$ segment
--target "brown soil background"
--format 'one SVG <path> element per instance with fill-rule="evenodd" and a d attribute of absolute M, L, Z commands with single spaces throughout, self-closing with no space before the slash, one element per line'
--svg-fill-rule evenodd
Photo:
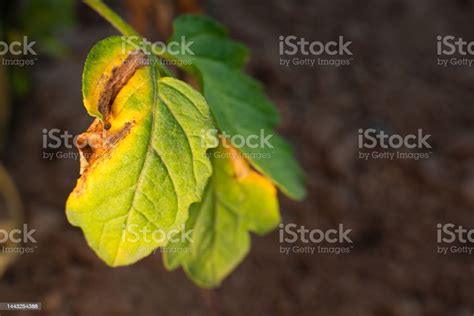
<path fill-rule="evenodd" d="M 64 215 L 64 203 L 78 176 L 79 162 L 71 159 L 42 160 L 42 128 L 59 128 L 77 134 L 86 129 L 92 120 L 83 109 L 80 90 L 82 66 L 88 51 L 97 40 L 116 32 L 83 5 L 78 5 L 79 26 L 66 37 L 72 54 L 62 60 L 42 59 L 33 69 L 31 96 L 16 106 L 5 163 L 20 190 L 29 224 L 37 229 L 38 248 L 35 254 L 21 256 L 0 281 L 0 301 L 40 301 L 44 310 L 31 315 L 259 315 L 397 316 L 442 315 L 470 316 L 474 314 L 474 263 L 472 255 L 439 255 L 436 251 L 436 224 L 449 222 L 473 228 L 474 184 L 474 68 L 464 67 L 443 68 L 436 65 L 436 36 L 450 34 L 474 41 L 473 1 L 409 0 L 374 1 L 251 1 L 205 1 L 204 11 L 228 26 L 233 37 L 247 44 L 253 53 L 247 71 L 263 82 L 282 115 L 280 130 L 291 142 L 307 174 L 308 198 L 300 203 L 280 197 L 283 221 L 313 228 L 332 228 L 341 223 L 353 229 L 354 247 L 349 255 L 312 254 L 283 255 L 279 253 L 278 230 L 262 238 L 254 237 L 251 253 L 219 289 L 212 291 L 200 290 L 189 281 L 182 271 L 166 272 L 158 255 L 153 255 L 132 266 L 112 269 L 101 262 L 87 246 L 80 230 L 68 224 Z M 285 67 L 279 65 L 278 36 L 291 34 L 313 40 L 331 41 L 341 35 L 353 41 L 354 63 L 344 67 Z M 358 160 L 357 129 L 372 127 L 400 134 L 414 133 L 420 128 L 431 135 L 432 155 L 428 160 Z"/>

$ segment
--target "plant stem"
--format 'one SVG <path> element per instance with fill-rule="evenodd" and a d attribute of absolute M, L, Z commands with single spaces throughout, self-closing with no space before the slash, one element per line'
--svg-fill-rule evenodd
<path fill-rule="evenodd" d="M 100 0 L 84 0 L 84 3 L 91 7 L 93 9 L 124 35 L 129 36 L 137 36 L 141 37 L 136 31 L 117 14 L 105 4 Z"/>
<path fill-rule="evenodd" d="M 113 26 L 121 33 L 126 36 L 136 36 L 141 39 L 144 39 L 140 34 L 133 29 L 133 27 L 126 22 L 116 13 L 100 0 L 83 0 L 85 4 L 86 4 L 94 10 L 106 20 Z M 168 76 L 172 76 L 171 72 L 166 66 L 161 64 L 156 60 L 157 65 L 160 70 L 164 75 Z M 159 56 L 165 58 L 165 56 Z"/>

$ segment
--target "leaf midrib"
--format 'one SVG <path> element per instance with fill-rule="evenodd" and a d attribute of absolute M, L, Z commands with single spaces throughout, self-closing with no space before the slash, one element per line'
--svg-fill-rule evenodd
<path fill-rule="evenodd" d="M 158 100 L 158 78 L 156 78 L 156 71 L 155 67 L 151 66 L 149 67 L 150 71 L 153 97 L 153 102 L 151 114 L 151 126 L 147 141 L 147 149 L 140 171 L 139 176 L 137 180 L 136 188 L 133 193 L 132 199 L 124 227 L 122 228 L 120 240 L 115 254 L 114 259 L 113 265 L 116 266 L 118 254 L 120 250 L 122 245 L 124 232 L 128 229 L 128 225 L 133 209 L 139 213 L 146 218 L 148 222 L 152 222 L 134 206 L 135 204 L 137 193 L 142 185 L 145 166 L 148 162 L 150 158 L 153 154 L 154 149 L 152 145 L 152 140 L 153 132 L 155 128 L 155 120 L 154 116 Z M 170 173 L 168 172 L 169 177 L 174 189 L 173 191 L 176 193 L 174 182 Z M 178 199 L 176 199 L 176 203 L 178 207 Z"/>

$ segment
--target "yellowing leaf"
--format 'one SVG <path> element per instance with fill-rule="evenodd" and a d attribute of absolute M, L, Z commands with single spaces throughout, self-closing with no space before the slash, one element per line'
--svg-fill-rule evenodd
<path fill-rule="evenodd" d="M 189 205 L 201 200 L 207 180 L 211 174 L 211 165 L 205 151 L 212 146 L 212 139 L 204 138 L 202 131 L 214 127 L 205 99 L 200 94 L 184 82 L 169 77 L 159 78 L 155 57 L 146 55 L 131 44 L 118 37 L 110 37 L 96 44 L 88 56 L 83 72 L 83 87 L 84 103 L 88 112 L 97 118 L 86 132 L 79 137 L 82 159 L 81 164 L 82 174 L 67 201 L 66 210 L 68 220 L 74 225 L 81 227 L 90 246 L 108 265 L 115 266 L 130 264 L 146 256 L 157 247 L 166 245 L 172 232 L 181 230 L 188 216 Z"/>
<path fill-rule="evenodd" d="M 185 234 L 189 234 L 190 240 L 183 238 L 175 242 L 171 242 L 165 250 L 164 260 L 166 268 L 173 270 L 181 266 L 192 280 L 202 287 L 216 287 L 243 260 L 250 248 L 250 231 L 260 234 L 265 234 L 277 226 L 280 220 L 276 190 L 271 181 L 251 169 L 246 160 L 240 156 L 239 152 L 233 148 L 226 148 L 222 145 L 212 152 L 212 163 L 214 172 L 207 187 L 203 200 L 199 203 L 191 206 L 190 217 L 187 222 Z"/>

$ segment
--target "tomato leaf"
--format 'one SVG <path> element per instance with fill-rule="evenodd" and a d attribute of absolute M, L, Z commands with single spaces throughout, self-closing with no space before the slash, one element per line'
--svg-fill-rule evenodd
<path fill-rule="evenodd" d="M 210 161 L 206 154 L 207 149 L 213 147 L 211 138 L 206 138 L 201 131 L 214 127 L 206 101 L 200 94 L 184 82 L 168 77 L 160 78 L 155 57 L 145 54 L 134 45 L 116 36 L 101 41 L 92 48 L 85 63 L 83 78 L 83 96 L 86 109 L 96 119 L 85 133 L 79 136 L 82 174 L 67 201 L 66 210 L 68 220 L 74 225 L 81 227 L 90 246 L 106 263 L 112 266 L 131 264 L 148 255 L 157 247 L 166 245 L 172 232 L 181 230 L 188 217 L 189 205 L 201 200 L 206 183 L 212 171 Z"/>
<path fill-rule="evenodd" d="M 199 203 L 191 206 L 190 213 L 183 236 L 189 235 L 190 239 L 182 238 L 175 242 L 171 242 L 165 250 L 164 257 L 165 266 L 171 270 L 182 267 L 192 280 L 202 287 L 216 287 L 243 260 L 250 248 L 250 231 L 262 235 L 276 227 L 280 220 L 275 186 L 269 180 L 251 169 L 245 159 L 241 157 L 239 152 L 232 147 L 225 149 L 222 144 L 218 149 L 213 151 L 212 165 L 214 171 L 205 192 L 203 200 Z"/>
<path fill-rule="evenodd" d="M 188 50 L 181 44 L 181 49 L 167 57 L 181 61 L 184 69 L 198 77 L 205 97 L 218 126 L 221 131 L 231 136 L 238 135 L 246 139 L 258 136 L 261 140 L 259 144 L 247 142 L 238 149 L 246 154 L 252 164 L 256 169 L 269 178 L 287 195 L 295 199 L 302 199 L 306 194 L 303 182 L 303 171 L 294 157 L 290 145 L 276 133 L 274 129 L 279 120 L 275 107 L 265 94 L 259 82 L 245 74 L 242 70 L 247 54 L 246 48 L 242 45 L 229 39 L 224 27 L 207 17 L 186 15 L 176 19 L 174 23 L 174 33 L 169 42 L 183 43 L 183 38 L 190 45 Z M 265 137 L 269 137 L 268 142 L 262 142 Z"/>

